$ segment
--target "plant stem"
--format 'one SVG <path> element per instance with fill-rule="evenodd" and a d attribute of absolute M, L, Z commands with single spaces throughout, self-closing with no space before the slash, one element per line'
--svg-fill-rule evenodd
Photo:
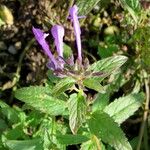
<path fill-rule="evenodd" d="M 145 80 L 144 81 L 146 93 L 146 100 L 144 109 L 143 120 L 141 124 L 140 132 L 139 135 L 139 139 L 138 144 L 136 150 L 140 150 L 143 136 L 145 128 L 148 115 L 149 104 L 150 100 L 150 95 L 149 91 L 150 93 L 149 82 L 149 78 L 147 77 L 143 79 Z"/>
<path fill-rule="evenodd" d="M 12 81 L 12 87 L 13 85 L 11 96 L 9 102 L 10 104 L 12 102 L 14 94 L 14 92 L 17 88 L 17 86 L 16 86 L 20 78 L 20 73 L 23 59 L 25 55 L 27 50 L 29 50 L 33 43 L 34 43 L 35 39 L 30 40 L 27 44 L 27 45 L 23 50 L 23 51 L 20 56 L 18 64 L 16 71 L 16 72 Z"/>
<path fill-rule="evenodd" d="M 149 150 L 148 137 L 148 135 L 147 124 L 145 125 L 144 136 L 144 148 L 145 150 Z"/>
<path fill-rule="evenodd" d="M 101 145 L 100 147 L 99 139 L 94 135 L 93 134 L 93 139 L 95 142 L 97 146 L 97 150 L 101 150 Z"/>

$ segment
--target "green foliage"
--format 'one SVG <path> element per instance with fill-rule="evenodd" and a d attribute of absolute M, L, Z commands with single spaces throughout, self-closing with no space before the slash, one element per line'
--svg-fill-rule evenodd
<path fill-rule="evenodd" d="M 124 0 L 124 4 L 125 3 L 130 7 L 136 12 L 139 12 L 140 10 L 140 4 L 139 0 Z"/>
<path fill-rule="evenodd" d="M 86 142 L 85 142 L 81 145 L 81 149 L 79 150 L 95 150 L 97 149 L 100 150 L 98 149 L 105 150 L 105 148 L 103 144 L 101 143 L 103 142 L 101 142 L 94 137 L 96 136 L 93 136 L 92 139 Z"/>
<path fill-rule="evenodd" d="M 126 120 L 129 116 L 133 115 L 133 114 L 142 104 L 144 100 L 144 96 L 143 95 L 139 93 L 140 94 L 131 94 L 127 96 L 123 97 L 120 98 L 115 100 L 115 101 L 111 103 L 107 106 L 105 106 L 107 107 L 103 110 L 112 117 L 115 121 L 116 122 L 119 124 L 120 124 Z"/>
<path fill-rule="evenodd" d="M 111 56 L 113 57 L 106 58 L 102 60 L 96 62 L 91 65 L 88 69 L 89 71 L 98 72 L 103 72 L 104 74 L 104 76 L 100 77 L 98 77 L 100 83 L 100 81 L 101 81 L 108 76 L 113 73 L 118 69 L 127 61 L 127 57 L 123 56 Z"/>
<path fill-rule="evenodd" d="M 120 39 L 119 35 L 113 34 L 115 35 L 111 34 L 109 35 L 108 35 L 104 38 L 104 42 L 100 42 L 98 46 L 98 52 L 97 52 L 100 57 L 102 58 L 106 58 L 111 56 L 116 52 L 118 51 L 119 47 L 118 45 L 120 41 Z M 105 29 L 109 30 L 107 29 L 111 30 L 113 31 L 115 27 L 111 27 L 110 25 L 109 29 L 108 27 Z"/>
<path fill-rule="evenodd" d="M 121 150 L 119 149 L 126 150 L 130 150 L 132 149 L 129 143 L 128 143 L 126 138 L 123 132 L 119 127 L 117 123 L 115 123 L 113 119 L 107 114 L 103 112 L 97 111 L 93 113 L 91 117 L 88 121 L 89 128 L 91 133 L 102 139 L 104 142 L 108 143 L 117 150 Z"/>
<path fill-rule="evenodd" d="M 124 9 L 125 9 L 129 12 L 136 23 L 138 23 L 138 18 L 139 20 L 138 16 L 138 12 L 140 11 L 140 4 L 139 0 L 120 0 L 121 3 Z"/>
<path fill-rule="evenodd" d="M 40 87 L 36 86 L 38 87 L 32 87 L 22 88 L 16 91 L 15 95 L 16 97 L 17 98 L 24 102 L 30 106 L 31 106 L 40 111 L 51 115 L 63 115 L 61 114 L 65 113 L 66 106 L 65 102 L 56 98 L 51 96 L 49 93 L 50 89 L 49 89 L 45 87 Z"/>
<path fill-rule="evenodd" d="M 97 3 L 101 1 L 102 0 L 77 0 L 77 2 L 76 3 L 79 8 L 79 14 L 81 15 L 85 15 L 89 13 Z"/>
<path fill-rule="evenodd" d="M 116 122 L 119 124 L 120 124 L 126 120 L 129 116 L 133 115 L 134 112 L 138 110 L 139 107 L 141 107 L 144 100 L 144 96 L 142 94 L 138 93 L 139 94 L 131 94 L 127 96 L 119 98 L 120 99 L 113 100 L 115 101 L 111 103 L 103 110 L 112 117 L 115 121 Z"/>
<path fill-rule="evenodd" d="M 7 140 L 5 144 L 6 144 L 7 147 L 11 150 L 42 150 L 43 149 L 42 144 L 42 143 L 41 139 L 35 139 L 31 140 L 27 140 L 21 141 L 17 140 L 19 141 L 15 140 Z"/>
<path fill-rule="evenodd" d="M 95 99 L 94 98 L 94 102 L 92 106 L 92 110 L 93 112 L 98 110 L 102 110 L 108 105 L 109 99 L 109 93 L 107 92 L 105 93 L 98 93 Z"/>
<path fill-rule="evenodd" d="M 148 26 L 146 26 L 142 28 L 137 28 L 139 29 L 135 30 L 133 36 L 130 38 L 129 43 L 130 45 L 131 43 L 132 47 L 136 49 L 138 54 L 141 55 L 141 60 L 144 67 L 145 68 L 149 68 L 150 64 L 150 55 L 149 57 L 150 49 L 150 41 L 149 43 L 150 37 L 150 27 Z M 135 43 L 137 44 L 134 44 Z"/>
<path fill-rule="evenodd" d="M 85 123 L 86 111 L 86 104 L 85 97 L 84 97 L 82 92 L 77 93 L 79 94 L 73 94 L 71 95 L 68 103 L 69 115 L 69 123 L 71 130 L 74 134 L 77 133 L 77 132 L 79 128 L 82 124 L 84 121 Z"/>
<path fill-rule="evenodd" d="M 76 81 L 72 78 L 69 77 L 65 78 L 57 83 L 53 88 L 52 93 L 52 95 L 57 95 L 57 96 L 62 93 L 64 92 L 73 86 L 75 83 Z"/>
<path fill-rule="evenodd" d="M 100 92 L 104 92 L 104 88 L 103 87 L 97 79 L 91 78 L 89 79 L 85 79 L 83 82 L 84 86 L 85 86 L 96 91 Z"/>
<path fill-rule="evenodd" d="M 78 135 L 67 134 L 65 135 L 56 135 L 56 137 L 61 144 L 70 145 L 79 144 L 87 141 L 89 139 L 85 136 L 81 135 L 76 134 Z"/>
<path fill-rule="evenodd" d="M 64 74 L 68 77 L 60 77 L 55 75 L 52 70 L 48 70 L 48 79 L 43 86 L 33 86 L 17 89 L 19 84 L 15 84 L 12 93 L 15 88 L 15 96 L 18 100 L 15 99 L 12 106 L 6 104 L 9 100 L 9 96 L 6 103 L 0 100 L 0 150 L 66 150 L 70 144 L 82 150 L 130 150 L 135 149 L 139 138 L 134 137 L 132 141 L 128 141 L 121 128 L 123 122 L 135 113 L 144 103 L 145 97 L 143 93 L 145 89 L 143 79 L 146 80 L 149 75 L 143 76 L 143 68 L 149 70 L 150 62 L 149 52 L 150 54 L 150 42 L 149 14 L 142 12 L 139 0 L 120 0 L 122 7 L 130 13 L 120 12 L 121 10 L 118 3 L 110 3 L 110 0 L 77 0 L 76 3 L 79 8 L 79 15 L 87 15 L 93 8 L 92 15 L 87 16 L 87 21 L 91 22 L 97 28 L 93 32 L 91 24 L 85 24 L 85 30 L 90 37 L 93 33 L 98 37 L 81 39 L 90 45 L 91 51 L 87 53 L 86 45 L 83 44 L 87 55 L 95 60 L 98 58 L 92 55 L 97 53 L 102 59 L 89 65 L 84 62 L 82 66 L 77 60 L 74 67 L 65 64 Z M 9 8 L 5 6 L 0 8 L 0 26 L 4 24 L 12 25 L 15 19 Z M 62 7 L 63 0 L 57 7 L 57 2 L 52 3 L 50 8 L 54 14 L 55 22 L 62 24 L 61 19 L 55 18 L 57 10 L 60 13 L 62 8 L 62 17 L 67 19 L 68 13 L 63 9 L 72 4 L 71 0 L 69 4 Z M 64 60 L 67 60 L 72 54 L 72 49 L 64 43 Z M 119 22 L 119 28 L 116 23 L 118 17 L 121 15 L 130 21 L 134 19 L 133 24 L 124 23 L 124 18 Z M 72 41 L 72 34 L 70 34 L 70 26 L 67 21 L 64 25 L 68 33 L 65 38 Z M 113 12 L 110 15 L 105 8 L 110 4 L 114 6 L 108 10 Z M 0 97 L 3 97 L 2 90 L 0 90 Z M 129 57 L 128 64 L 126 55 Z M 50 18 L 49 22 L 54 22 Z M 103 31 L 98 31 L 100 27 Z M 98 51 L 94 51 L 95 46 Z M 1 72 L 5 72 L 2 67 Z M 18 103 L 19 100 L 24 103 Z M 20 1 L 23 6 L 24 2 Z M 99 14 L 100 11 L 104 14 Z M 126 63 L 126 66 L 121 66 Z M 55 70 L 59 73 L 60 70 Z M 129 15 L 133 17 L 128 18 Z M 131 143 L 132 147 L 130 146 L 129 142 Z M 57 8 L 55 11 L 55 5 Z M 145 142 L 145 136 L 143 141 Z"/>
<path fill-rule="evenodd" d="M 71 47 L 70 47 L 66 44 L 64 42 L 64 50 L 63 55 L 66 60 L 67 58 L 71 57 L 72 53 L 72 51 Z"/>

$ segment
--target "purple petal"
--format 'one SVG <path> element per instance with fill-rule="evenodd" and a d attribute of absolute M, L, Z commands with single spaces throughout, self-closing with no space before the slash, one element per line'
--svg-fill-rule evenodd
<path fill-rule="evenodd" d="M 57 65 L 57 63 L 55 59 L 50 50 L 49 46 L 46 41 L 45 38 L 49 35 L 44 33 L 43 34 L 42 30 L 32 27 L 32 30 L 37 41 L 42 47 L 44 51 L 48 56 L 50 59 L 54 64 L 55 65 Z"/>
<path fill-rule="evenodd" d="M 50 61 L 46 64 L 49 69 L 54 70 L 55 70 L 55 66 L 53 62 L 50 60 L 48 60 Z"/>
<path fill-rule="evenodd" d="M 73 22 L 74 32 L 76 39 L 77 46 L 78 50 L 78 59 L 81 63 L 82 62 L 81 49 L 81 39 L 80 35 L 81 35 L 80 25 L 78 19 L 77 12 L 78 14 L 78 9 L 76 5 L 72 6 L 74 7 L 71 7 L 69 12 L 72 22 Z"/>
<path fill-rule="evenodd" d="M 59 56 L 62 57 L 63 57 L 63 42 L 64 32 L 64 28 L 62 26 L 58 25 L 54 25 L 51 30 L 52 35 L 54 39 L 55 45 Z"/>

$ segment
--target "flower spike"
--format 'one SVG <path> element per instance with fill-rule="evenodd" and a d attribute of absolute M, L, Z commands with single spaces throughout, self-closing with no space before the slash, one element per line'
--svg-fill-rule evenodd
<path fill-rule="evenodd" d="M 44 51 L 48 56 L 52 63 L 53 63 L 55 67 L 57 67 L 57 63 L 54 57 L 51 52 L 48 44 L 47 43 L 45 39 L 48 35 L 48 34 L 43 33 L 42 30 L 32 27 L 32 30 L 37 41 L 42 47 Z"/>
<path fill-rule="evenodd" d="M 62 57 L 63 57 L 63 42 L 64 32 L 64 28 L 62 26 L 58 25 L 54 25 L 51 30 L 52 35 L 54 39 L 55 45 L 59 56 Z"/>
<path fill-rule="evenodd" d="M 69 13 L 70 15 L 69 19 L 70 17 L 73 23 L 74 31 L 74 32 L 76 39 L 77 46 L 78 50 L 78 59 L 80 63 L 82 63 L 81 48 L 81 36 L 80 38 L 81 33 L 80 26 L 77 14 L 78 13 L 78 9 L 76 5 L 72 6 L 74 7 L 71 7 Z"/>

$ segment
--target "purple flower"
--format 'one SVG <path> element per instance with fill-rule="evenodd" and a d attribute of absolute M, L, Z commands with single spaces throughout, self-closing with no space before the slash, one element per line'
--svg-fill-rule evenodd
<path fill-rule="evenodd" d="M 46 41 L 45 38 L 49 35 L 44 33 L 43 34 L 42 30 L 32 27 L 32 30 L 38 43 L 41 45 L 44 51 L 48 56 L 51 61 L 51 63 L 53 67 L 51 68 L 55 67 L 53 68 L 57 67 L 57 63 L 55 59 L 50 50 L 49 46 Z"/>
<path fill-rule="evenodd" d="M 69 19 L 70 17 L 73 23 L 74 31 L 74 32 L 76 39 L 77 46 L 78 50 L 78 59 L 80 63 L 82 63 L 81 48 L 81 36 L 80 38 L 81 33 L 80 26 L 78 18 L 80 17 L 77 16 L 78 10 L 78 9 L 76 5 L 72 6 L 74 7 L 71 7 L 69 12 L 70 16 Z"/>
<path fill-rule="evenodd" d="M 64 32 L 64 28 L 62 26 L 58 25 L 54 25 L 51 30 L 52 35 L 54 39 L 55 45 L 59 56 L 63 57 L 63 42 Z"/>
<path fill-rule="evenodd" d="M 49 58 L 49 61 L 47 65 L 53 72 L 54 74 L 60 77 L 64 77 L 70 75 L 72 76 L 74 74 L 76 77 L 76 72 L 79 72 L 79 75 L 82 68 L 80 65 L 82 66 L 81 46 L 81 36 L 80 38 L 81 32 L 79 23 L 78 18 L 83 18 L 83 16 L 78 17 L 77 14 L 78 9 L 76 5 L 75 5 L 70 9 L 69 14 L 70 12 L 70 17 L 69 17 L 73 23 L 75 38 L 76 36 L 76 40 L 78 52 L 78 57 L 77 59 L 79 63 L 75 64 L 73 55 L 72 55 L 68 58 L 65 60 L 64 61 L 63 54 L 63 45 L 64 29 L 63 27 L 59 25 L 55 25 L 51 28 L 51 32 L 53 37 L 57 52 L 58 55 L 54 57 L 55 56 L 51 53 L 49 45 L 47 43 L 46 38 L 49 34 L 44 33 L 42 30 L 38 29 L 33 27 L 32 30 L 38 43 L 41 45 L 44 51 Z"/>

